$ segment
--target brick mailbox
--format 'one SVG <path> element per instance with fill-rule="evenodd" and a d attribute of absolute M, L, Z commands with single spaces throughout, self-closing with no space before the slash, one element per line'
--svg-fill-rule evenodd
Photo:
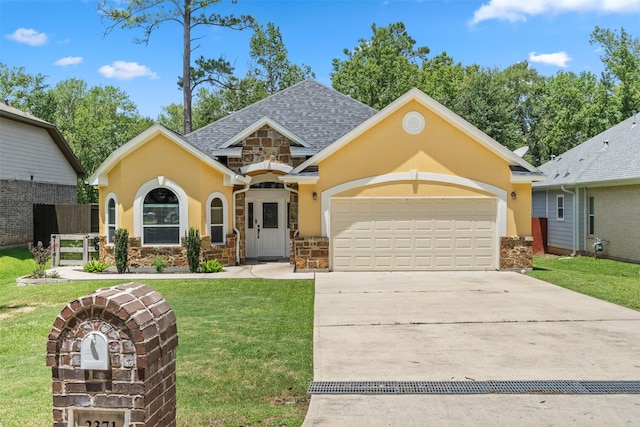
<path fill-rule="evenodd" d="M 53 427 L 165 427 L 176 426 L 176 384 L 175 361 L 178 339 L 175 313 L 159 292 L 142 283 L 129 283 L 99 290 L 69 303 L 56 318 L 47 343 L 47 366 L 52 367 L 53 415 Z"/>

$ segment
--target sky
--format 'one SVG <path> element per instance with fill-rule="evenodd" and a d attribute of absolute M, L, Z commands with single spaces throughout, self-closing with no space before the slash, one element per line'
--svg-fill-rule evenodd
<path fill-rule="evenodd" d="M 640 0 L 238 0 L 235 5 L 229 0 L 223 0 L 209 9 L 219 14 L 252 15 L 262 26 L 271 22 L 280 29 L 291 63 L 310 66 L 319 82 L 331 87 L 332 59 L 345 59 L 344 49 L 354 50 L 360 39 L 371 39 L 373 23 L 379 27 L 402 21 L 409 35 L 416 41 L 416 46 L 429 46 L 431 57 L 445 52 L 460 64 L 504 68 L 525 60 L 542 75 L 555 75 L 558 71 L 575 72 L 589 71 L 599 75 L 603 68 L 598 47 L 589 43 L 590 35 L 596 26 L 617 31 L 622 27 L 635 37 L 640 37 Z M 164 106 L 182 102 L 182 95 L 176 83 L 182 68 L 181 27 L 173 22 L 165 23 L 152 34 L 148 45 L 133 43 L 142 36 L 141 30 L 117 29 L 105 36 L 107 25 L 97 10 L 97 0 L 0 0 L 0 61 L 9 67 L 24 67 L 25 73 L 47 75 L 46 83 L 53 87 L 59 82 L 71 78 L 84 79 L 89 86 L 116 86 L 128 94 L 141 115 L 156 119 Z M 218 58 L 222 55 L 236 67 L 236 76 L 243 77 L 250 64 L 249 49 L 250 32 L 211 27 L 201 27 L 193 36 L 198 37 L 192 57 Z M 110 5 L 124 7 L 126 0 L 108 0 Z"/>

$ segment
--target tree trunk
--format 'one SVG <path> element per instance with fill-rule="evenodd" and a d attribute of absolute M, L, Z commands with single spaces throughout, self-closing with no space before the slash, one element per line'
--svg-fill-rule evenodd
<path fill-rule="evenodd" d="M 183 45 L 183 97 L 184 119 L 184 134 L 186 135 L 192 131 L 192 97 L 190 73 L 191 40 L 190 36 L 191 22 L 191 0 L 185 0 L 184 5 Z"/>

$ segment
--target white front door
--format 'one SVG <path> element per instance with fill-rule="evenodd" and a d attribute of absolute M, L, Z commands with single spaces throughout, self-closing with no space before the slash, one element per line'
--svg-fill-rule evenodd
<path fill-rule="evenodd" d="M 285 190 L 252 190 L 247 193 L 246 204 L 246 232 L 247 240 L 246 244 L 247 258 L 255 258 L 262 260 L 288 258 L 288 209 L 289 193 Z"/>

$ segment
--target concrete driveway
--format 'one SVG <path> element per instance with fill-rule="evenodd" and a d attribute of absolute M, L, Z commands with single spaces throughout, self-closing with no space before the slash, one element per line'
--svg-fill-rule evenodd
<path fill-rule="evenodd" d="M 405 381 L 574 380 L 640 380 L 640 313 L 560 288 L 516 273 L 500 272 L 426 272 L 422 273 L 329 273 L 316 275 L 314 342 L 314 381 Z M 374 395 L 353 394 L 341 395 L 313 394 L 304 426 L 640 426 L 640 394 L 506 394 L 438 395 L 430 394 Z"/>

